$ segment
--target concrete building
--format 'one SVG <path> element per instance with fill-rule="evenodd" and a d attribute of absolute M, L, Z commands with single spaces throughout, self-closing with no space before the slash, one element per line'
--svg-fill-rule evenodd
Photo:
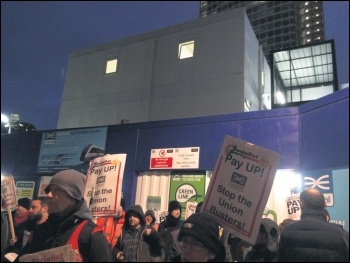
<path fill-rule="evenodd" d="M 230 11 L 147 33 L 72 52 L 70 56 L 57 129 L 70 128 L 164 120 L 198 117 L 267 109 L 271 109 L 271 72 L 258 41 L 246 15 L 245 8 L 237 8 Z"/>
<path fill-rule="evenodd" d="M 259 42 L 262 44 L 264 53 L 270 65 L 271 60 L 269 55 L 272 50 L 291 48 L 302 45 L 321 42 L 325 40 L 324 20 L 323 9 L 323 1 L 201 1 L 200 8 L 200 16 L 203 17 L 240 7 L 245 7 L 247 15 Z"/>

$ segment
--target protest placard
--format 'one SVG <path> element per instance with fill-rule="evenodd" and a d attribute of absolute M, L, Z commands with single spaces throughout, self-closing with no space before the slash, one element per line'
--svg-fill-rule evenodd
<path fill-rule="evenodd" d="M 218 157 L 203 205 L 202 211 L 210 214 L 215 217 L 218 221 L 227 231 L 248 242 L 254 244 L 258 233 L 262 217 L 272 186 L 279 161 L 279 154 L 267 149 L 239 139 L 225 135 L 224 142 L 221 151 Z"/>
<path fill-rule="evenodd" d="M 194 214 L 198 203 L 196 202 L 187 202 L 186 204 L 186 208 L 185 217 L 186 219 L 193 214 Z"/>
<path fill-rule="evenodd" d="M 87 173 L 87 180 L 84 197 L 88 204 L 92 214 L 94 217 L 119 215 L 118 207 L 119 209 L 122 192 L 122 182 L 126 159 L 126 154 L 113 154 L 93 159 L 90 163 L 89 169 Z"/>
<path fill-rule="evenodd" d="M 77 262 L 77 260 L 76 251 L 72 249 L 70 245 L 64 245 L 66 246 L 62 246 L 50 249 L 35 253 L 31 254 L 27 254 L 22 256 L 19 258 L 19 262 Z"/>
<path fill-rule="evenodd" d="M 4 173 L 2 173 L 1 178 L 1 211 L 7 211 L 11 233 L 11 238 L 15 238 L 14 226 L 12 216 L 11 209 L 14 209 L 17 204 L 17 194 L 15 186 L 14 178 L 12 174 Z"/>
<path fill-rule="evenodd" d="M 13 175 L 12 174 L 2 173 L 1 180 L 1 196 L 2 200 L 1 207 L 1 211 L 6 211 L 9 209 L 14 209 L 17 204 L 17 196 L 15 184 Z"/>

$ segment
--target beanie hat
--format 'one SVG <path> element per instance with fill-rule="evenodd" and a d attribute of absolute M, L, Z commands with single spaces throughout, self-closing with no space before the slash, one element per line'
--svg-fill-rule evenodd
<path fill-rule="evenodd" d="M 155 214 L 153 210 L 147 210 L 145 213 L 145 217 L 149 215 L 152 217 L 152 223 L 151 221 L 152 225 L 156 220 Z"/>
<path fill-rule="evenodd" d="M 125 219 L 124 226 L 128 229 L 130 227 L 129 222 L 130 213 L 132 212 L 136 214 L 140 221 L 140 223 L 142 226 L 146 225 L 145 216 L 142 207 L 139 205 L 135 205 L 127 210 L 125 214 Z"/>
<path fill-rule="evenodd" d="M 85 187 L 85 182 L 86 178 L 85 175 L 75 170 L 71 169 L 67 170 L 64 170 L 59 172 L 54 175 L 49 184 L 45 189 L 46 194 L 50 192 L 51 185 L 55 185 L 62 188 L 63 189 L 73 198 L 77 200 L 82 200 L 83 198 Z"/>
<path fill-rule="evenodd" d="M 26 197 L 24 198 L 22 198 L 18 200 L 18 206 L 22 206 L 23 207 L 27 210 L 29 210 L 31 205 L 31 204 L 30 200 Z"/>
<path fill-rule="evenodd" d="M 263 228 L 267 234 L 267 243 L 266 245 L 267 249 L 271 252 L 276 252 L 278 248 L 278 243 L 280 232 L 279 228 L 276 222 L 269 218 L 262 218 L 260 229 Z"/>
<path fill-rule="evenodd" d="M 223 245 L 220 240 L 219 233 L 219 223 L 210 215 L 206 213 L 202 212 L 198 212 L 193 214 L 184 221 L 181 225 L 178 237 L 178 241 L 181 241 L 184 236 L 190 236 L 196 239 L 201 242 L 205 246 L 216 255 L 216 261 L 218 260 L 220 261 L 217 257 L 224 256 L 223 261 L 225 261 L 226 254 L 225 249 Z"/>
<path fill-rule="evenodd" d="M 172 201 L 170 201 L 168 207 L 168 211 L 169 215 L 173 210 L 179 209 L 180 211 L 180 213 L 182 213 L 182 209 L 181 205 L 178 201 L 174 200 Z"/>

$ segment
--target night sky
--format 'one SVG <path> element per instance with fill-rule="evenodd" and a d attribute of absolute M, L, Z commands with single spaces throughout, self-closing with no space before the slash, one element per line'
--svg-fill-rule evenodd
<path fill-rule="evenodd" d="M 73 51 L 135 35 L 186 22 L 199 18 L 199 1 L 160 1 L 142 1 L 126 2 L 122 1 L 102 2 L 93 1 L 73 2 L 41 2 L 1 1 L 1 114 L 18 113 L 22 121 L 34 124 L 38 130 L 56 129 L 58 120 L 69 54 Z M 326 39 L 335 39 L 339 83 L 349 83 L 349 2 L 335 1 L 324 1 L 324 7 Z"/>

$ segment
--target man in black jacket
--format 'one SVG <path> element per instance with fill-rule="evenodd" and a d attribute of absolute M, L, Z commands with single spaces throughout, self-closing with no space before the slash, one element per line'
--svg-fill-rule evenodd
<path fill-rule="evenodd" d="M 285 226 L 282 230 L 280 237 L 278 252 L 278 260 L 281 262 L 349 262 L 349 233 L 343 229 L 333 224 L 328 223 L 323 209 L 326 207 L 324 195 L 316 189 L 312 188 L 307 188 L 300 195 L 301 219 Z"/>
<path fill-rule="evenodd" d="M 165 220 L 160 223 L 158 229 L 158 231 L 161 235 L 164 241 L 165 245 L 165 257 L 164 261 L 168 261 L 171 255 L 171 250 L 174 241 L 171 233 L 175 230 L 179 229 L 183 221 L 181 219 L 182 208 L 180 203 L 176 200 L 174 200 L 169 202 L 168 207 L 168 214 L 165 218 Z"/>
<path fill-rule="evenodd" d="M 85 186 L 85 175 L 75 170 L 64 170 L 54 175 L 49 184 L 45 189 L 49 200 L 48 210 L 49 214 L 48 218 L 34 233 L 27 252 L 30 254 L 70 244 L 78 243 L 78 248 L 81 259 L 86 262 L 114 262 L 108 242 L 102 232 L 96 230 L 96 226 L 92 221 L 92 215 L 83 197 Z M 78 234 L 76 231 L 82 227 Z"/>
<path fill-rule="evenodd" d="M 18 254 L 21 252 L 23 255 L 26 250 L 22 251 L 22 250 L 27 248 L 26 244 L 33 234 L 40 226 L 43 223 L 47 220 L 48 216 L 48 197 L 37 197 L 39 198 L 34 198 L 31 202 L 29 210 L 29 214 L 28 218 L 24 223 L 22 229 L 18 234 L 18 238 L 11 239 L 10 243 L 10 247 L 9 247 L 7 252 L 12 252 Z"/>

